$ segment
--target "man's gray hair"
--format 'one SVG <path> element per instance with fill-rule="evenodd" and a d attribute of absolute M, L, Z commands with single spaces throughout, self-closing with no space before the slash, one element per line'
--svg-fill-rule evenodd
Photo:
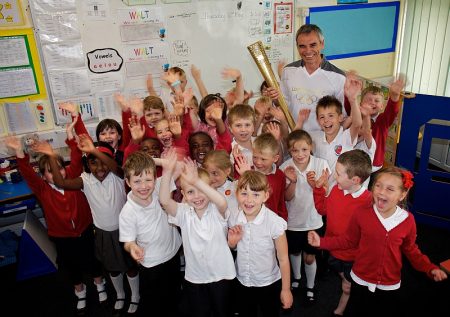
<path fill-rule="evenodd" d="M 300 34 L 311 34 L 309 33 L 314 32 L 318 35 L 320 42 L 322 42 L 324 41 L 324 37 L 322 32 L 320 28 L 316 25 L 312 24 L 304 24 L 297 30 L 296 37 L 296 42 Z"/>

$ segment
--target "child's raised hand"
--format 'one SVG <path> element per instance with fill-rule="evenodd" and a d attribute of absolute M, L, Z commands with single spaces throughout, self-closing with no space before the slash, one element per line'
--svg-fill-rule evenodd
<path fill-rule="evenodd" d="M 287 166 L 284 171 L 285 176 L 286 176 L 291 183 L 296 183 L 297 181 L 297 174 L 296 169 L 292 166 Z"/>
<path fill-rule="evenodd" d="M 130 119 L 129 126 L 130 133 L 133 141 L 136 144 L 140 143 L 145 134 L 145 128 L 144 126 L 140 124 L 140 122 L 138 118 L 135 114 L 133 114 Z"/>
<path fill-rule="evenodd" d="M 309 231 L 308 234 L 308 243 L 312 246 L 316 247 L 320 247 L 320 236 L 314 231 Z"/>
<path fill-rule="evenodd" d="M 68 102 L 64 102 L 62 103 L 58 103 L 58 107 L 61 109 L 66 111 L 70 113 L 72 117 L 77 117 L 78 115 L 78 106 L 74 103 Z"/>
<path fill-rule="evenodd" d="M 346 76 L 346 80 L 344 86 L 344 92 L 348 99 L 351 100 L 355 100 L 358 96 L 360 93 L 362 89 L 362 83 L 359 79 L 354 71 L 349 71 Z"/>
<path fill-rule="evenodd" d="M 280 60 L 277 65 L 277 72 L 280 79 L 281 79 L 283 70 L 286 64 L 287 64 L 285 60 Z"/>
<path fill-rule="evenodd" d="M 247 160 L 243 155 L 239 155 L 236 157 L 235 155 L 235 168 L 238 174 L 241 175 L 245 172 L 249 170 L 251 170 L 251 166 Z"/>
<path fill-rule="evenodd" d="M 94 145 L 92 140 L 89 135 L 85 134 L 80 134 L 79 137 L 78 147 L 80 150 L 81 151 L 87 153 L 92 153 L 96 149 Z"/>
<path fill-rule="evenodd" d="M 169 172 L 173 172 L 174 169 L 177 164 L 177 153 L 175 148 L 173 147 L 171 147 L 165 154 L 163 158 L 161 158 L 161 166 L 163 167 L 163 171 L 164 173 Z"/>
<path fill-rule="evenodd" d="M 23 150 L 22 148 L 22 144 L 21 140 L 18 137 L 10 135 L 6 137 L 5 136 L 4 142 L 7 147 L 16 152 Z"/>
<path fill-rule="evenodd" d="M 169 128 L 172 133 L 174 136 L 178 136 L 181 135 L 182 131 L 181 123 L 180 121 L 180 117 L 176 115 L 171 114 L 169 117 Z"/>
<path fill-rule="evenodd" d="M 274 118 L 280 121 L 286 121 L 285 115 L 284 114 L 280 107 L 274 106 L 272 106 L 269 110 L 269 111 Z"/>
<path fill-rule="evenodd" d="M 237 157 L 242 156 L 242 153 L 240 149 L 239 148 L 238 144 L 235 144 L 233 148 L 232 149 L 232 154 L 235 160 L 236 160 Z"/>
<path fill-rule="evenodd" d="M 182 94 L 182 99 L 185 107 L 188 107 L 194 95 L 193 90 L 192 88 L 187 88 L 189 89 L 185 89 L 185 90 Z"/>
<path fill-rule="evenodd" d="M 231 79 L 235 80 L 241 76 L 241 72 L 238 69 L 230 68 L 225 67 L 221 72 L 222 78 L 227 79 L 231 78 Z"/>
<path fill-rule="evenodd" d="M 389 91 L 390 99 L 395 102 L 396 102 L 399 100 L 401 92 L 404 88 L 406 83 L 406 79 L 405 75 L 402 74 L 398 76 L 398 77 L 395 81 L 390 84 Z"/>
<path fill-rule="evenodd" d="M 193 78 L 199 78 L 201 77 L 201 73 L 199 68 L 197 68 L 193 63 L 191 66 L 191 74 Z"/>
<path fill-rule="evenodd" d="M 316 188 L 320 188 L 323 187 L 327 192 L 328 186 L 328 181 L 330 174 L 331 173 L 327 170 L 329 169 L 324 169 L 324 170 L 321 176 L 315 182 L 315 186 Z"/>
<path fill-rule="evenodd" d="M 130 110 L 129 105 L 126 99 L 123 95 L 119 93 L 115 93 L 114 96 L 114 98 L 116 102 L 120 107 L 123 112 L 128 112 L 126 111 Z"/>
<path fill-rule="evenodd" d="M 228 241 L 228 245 L 233 248 L 235 248 L 237 244 L 242 238 L 244 233 L 241 225 L 236 225 L 228 229 L 228 233 L 227 237 Z"/>
<path fill-rule="evenodd" d="M 278 124 L 273 122 L 269 122 L 267 125 L 267 131 L 272 134 L 277 141 L 280 141 L 281 139 L 281 132 L 280 127 Z"/>
<path fill-rule="evenodd" d="M 44 155 L 53 156 L 54 154 L 53 148 L 51 146 L 47 141 L 41 141 L 40 140 L 33 142 L 33 144 L 31 146 L 32 150 L 36 152 L 44 154 Z"/>
<path fill-rule="evenodd" d="M 144 108 L 142 99 L 138 97 L 135 97 L 131 98 L 128 104 L 129 106 L 130 111 L 134 114 L 140 117 L 143 115 L 143 108 Z"/>
<path fill-rule="evenodd" d="M 447 279 L 447 273 L 440 269 L 434 269 L 431 271 L 431 275 L 433 276 L 434 281 L 438 282 Z"/>
<path fill-rule="evenodd" d="M 223 110 L 221 106 L 217 105 L 213 105 L 213 108 L 210 114 L 212 119 L 217 122 L 217 121 L 222 120 L 222 116 Z"/>
<path fill-rule="evenodd" d="M 147 90 L 150 94 L 154 92 L 154 87 L 152 74 L 150 74 L 147 76 L 146 83 Z"/>
<path fill-rule="evenodd" d="M 195 183 L 199 178 L 198 173 L 198 169 L 196 163 L 189 158 L 185 158 L 184 161 L 183 169 L 181 175 L 181 176 L 185 182 L 189 184 L 194 185 Z"/>
<path fill-rule="evenodd" d="M 299 112 L 297 121 L 299 124 L 300 122 L 302 126 L 304 122 L 307 121 L 310 115 L 311 111 L 311 109 L 301 109 Z"/>
<path fill-rule="evenodd" d="M 73 131 L 76 124 L 78 120 L 78 116 L 74 117 L 72 122 L 67 124 L 66 127 L 66 132 L 68 140 L 72 140 L 74 138 L 74 134 Z"/>
<path fill-rule="evenodd" d="M 293 297 L 292 293 L 290 289 L 282 289 L 281 293 L 280 294 L 280 298 L 282 305 L 283 309 L 288 309 L 292 307 L 293 301 Z"/>
<path fill-rule="evenodd" d="M 307 183 L 313 188 L 317 187 L 316 186 L 316 178 L 315 180 L 316 175 L 315 171 L 307 171 L 306 175 L 307 177 Z"/>
<path fill-rule="evenodd" d="M 174 72 L 164 72 L 162 76 L 162 80 L 166 81 L 169 85 L 171 85 L 175 82 L 180 80 L 180 75 Z"/>
<path fill-rule="evenodd" d="M 272 87 L 268 87 L 263 93 L 264 96 L 268 96 L 269 97 L 273 100 L 277 100 L 279 97 L 280 93 L 277 88 Z"/>

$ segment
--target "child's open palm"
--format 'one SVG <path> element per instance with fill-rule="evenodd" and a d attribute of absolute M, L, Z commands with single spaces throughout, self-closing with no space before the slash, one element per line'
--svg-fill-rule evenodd
<path fill-rule="evenodd" d="M 296 169 L 292 166 L 287 166 L 284 171 L 284 173 L 288 179 L 291 183 L 296 183 L 297 181 L 297 174 Z"/>
<path fill-rule="evenodd" d="M 131 136 L 133 141 L 135 141 L 137 143 L 141 141 L 145 134 L 145 129 L 143 125 L 141 125 L 139 120 L 137 116 L 133 114 L 130 119 L 129 127 Z"/>
<path fill-rule="evenodd" d="M 236 247 L 237 243 L 241 240 L 243 236 L 243 232 L 242 227 L 241 225 L 236 225 L 228 229 L 228 245 L 231 247 Z"/>
<path fill-rule="evenodd" d="M 397 102 L 399 100 L 401 92 L 404 88 L 405 87 L 406 79 L 404 75 L 399 75 L 397 79 L 393 82 L 391 84 L 389 88 L 389 90 L 390 98 L 395 102 Z"/>
<path fill-rule="evenodd" d="M 81 134 L 79 137 L 78 147 L 80 150 L 81 151 L 87 153 L 91 153 L 96 149 L 89 135 L 85 134 Z"/>
<path fill-rule="evenodd" d="M 16 151 L 22 150 L 22 144 L 20 140 L 15 136 L 10 136 L 12 135 L 5 137 L 4 142 L 6 146 L 12 150 Z"/>
<path fill-rule="evenodd" d="M 72 117 L 74 117 L 78 116 L 78 106 L 74 103 L 68 102 L 64 102 L 62 103 L 58 103 L 58 107 L 61 109 L 66 111 L 70 113 Z"/>
<path fill-rule="evenodd" d="M 182 130 L 179 116 L 175 115 L 170 115 L 169 120 L 169 128 L 170 130 L 174 136 L 178 136 L 181 135 Z"/>
<path fill-rule="evenodd" d="M 356 99 L 360 93 L 362 89 L 362 83 L 357 77 L 355 72 L 348 72 L 346 76 L 346 80 L 344 86 L 344 92 L 348 99 L 353 100 L 351 99 Z"/>
<path fill-rule="evenodd" d="M 214 107 L 211 112 L 211 118 L 215 121 L 223 120 L 222 119 L 222 114 L 223 110 L 218 104 L 213 106 Z"/>
<path fill-rule="evenodd" d="M 33 142 L 33 144 L 31 146 L 32 150 L 36 152 L 51 156 L 54 154 L 53 149 L 50 144 L 46 141 L 41 141 L 40 140 Z"/>
<path fill-rule="evenodd" d="M 184 163 L 184 164 L 181 176 L 186 183 L 193 185 L 199 179 L 197 166 L 196 163 L 189 158 L 185 158 Z"/>
<path fill-rule="evenodd" d="M 114 96 L 114 98 L 116 102 L 120 107 L 123 112 L 127 112 L 129 109 L 129 105 L 126 99 L 123 95 L 119 93 L 115 93 Z"/>
<path fill-rule="evenodd" d="M 272 134 L 274 138 L 278 141 L 282 140 L 281 139 L 281 135 L 280 126 L 277 124 L 273 122 L 269 122 L 267 125 L 267 131 Z"/>

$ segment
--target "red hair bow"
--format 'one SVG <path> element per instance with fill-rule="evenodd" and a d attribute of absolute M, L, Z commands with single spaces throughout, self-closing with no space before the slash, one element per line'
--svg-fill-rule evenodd
<path fill-rule="evenodd" d="M 414 178 L 412 173 L 408 171 L 404 170 L 402 171 L 403 185 L 406 190 L 408 190 L 414 185 L 413 178 Z"/>

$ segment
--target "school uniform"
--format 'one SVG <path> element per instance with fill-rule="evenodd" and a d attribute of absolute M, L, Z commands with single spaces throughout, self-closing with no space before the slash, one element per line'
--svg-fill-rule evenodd
<path fill-rule="evenodd" d="M 224 184 L 217 188 L 216 190 L 220 193 L 225 196 L 226 200 L 227 200 L 228 210 L 236 210 L 238 209 L 238 205 L 236 197 L 236 193 L 235 184 L 234 182 L 227 179 Z"/>
<path fill-rule="evenodd" d="M 140 294 L 141 298 L 139 308 L 142 313 L 159 316 L 177 316 L 177 307 L 173 303 L 178 301 L 180 294 L 179 261 L 178 251 L 181 245 L 181 238 L 177 229 L 168 223 L 168 216 L 162 208 L 158 201 L 159 185 L 160 181 L 158 180 L 152 195 L 152 202 L 147 206 L 141 206 L 134 201 L 132 192 L 128 193 L 127 200 L 120 214 L 119 223 L 120 241 L 125 242 L 130 242 L 135 241 L 138 245 L 144 249 L 144 258 L 140 265 Z"/>
<path fill-rule="evenodd" d="M 265 206 L 274 212 L 285 220 L 289 219 L 288 218 L 288 213 L 286 205 L 285 198 L 286 177 L 283 171 L 277 168 L 278 167 L 273 163 L 272 170 L 270 173 L 266 175 L 270 188 L 270 195 L 268 199 L 265 203 Z"/>
<path fill-rule="evenodd" d="M 213 312 L 215 316 L 227 316 L 229 308 L 229 301 L 231 282 L 236 276 L 236 272 L 231 252 L 228 246 L 227 237 L 227 219 L 222 216 L 215 205 L 210 202 L 202 217 L 199 218 L 194 208 L 186 203 L 177 203 L 176 216 L 169 216 L 169 223 L 175 224 L 181 228 L 186 266 L 185 267 L 186 292 L 193 316 L 208 316 Z"/>
<path fill-rule="evenodd" d="M 257 305 L 261 306 L 261 310 L 265 316 L 278 316 L 280 305 L 279 299 L 281 288 L 281 273 L 278 265 L 274 240 L 283 235 L 287 227 L 287 222 L 265 206 L 262 206 L 261 210 L 253 221 L 248 222 L 244 213 L 242 210 L 234 210 L 230 216 L 229 222 L 229 226 L 242 225 L 243 231 L 242 239 L 238 242 L 237 246 L 236 271 L 238 280 L 241 285 L 239 289 L 242 302 L 240 306 L 240 316 L 249 316 L 257 309 Z"/>
<path fill-rule="evenodd" d="M 315 131 L 310 133 L 314 144 L 314 148 L 313 152 L 315 156 L 326 160 L 330 168 L 330 176 L 328 180 L 329 187 L 328 194 L 335 184 L 336 186 L 336 181 L 333 175 L 338 157 L 343 153 L 354 149 L 357 142 L 357 137 L 352 142 L 351 134 L 349 129 L 344 130 L 342 126 L 341 126 L 338 133 L 332 142 L 327 142 L 325 133 L 322 131 Z"/>
<path fill-rule="evenodd" d="M 305 251 L 309 254 L 316 254 L 316 249 L 308 245 L 306 236 L 299 233 L 322 228 L 323 224 L 322 216 L 317 211 L 314 205 L 313 193 L 313 189 L 307 181 L 307 173 L 311 171 L 315 172 L 317 179 L 323 173 L 324 169 L 329 169 L 327 161 L 312 155 L 306 168 L 303 172 L 297 167 L 292 158 L 283 163 L 279 169 L 284 170 L 289 166 L 294 167 L 297 175 L 297 181 L 295 187 L 295 195 L 290 201 L 286 201 L 287 211 L 288 209 L 287 233 L 289 253 L 294 254 Z M 286 183 L 289 183 L 288 178 Z"/>

